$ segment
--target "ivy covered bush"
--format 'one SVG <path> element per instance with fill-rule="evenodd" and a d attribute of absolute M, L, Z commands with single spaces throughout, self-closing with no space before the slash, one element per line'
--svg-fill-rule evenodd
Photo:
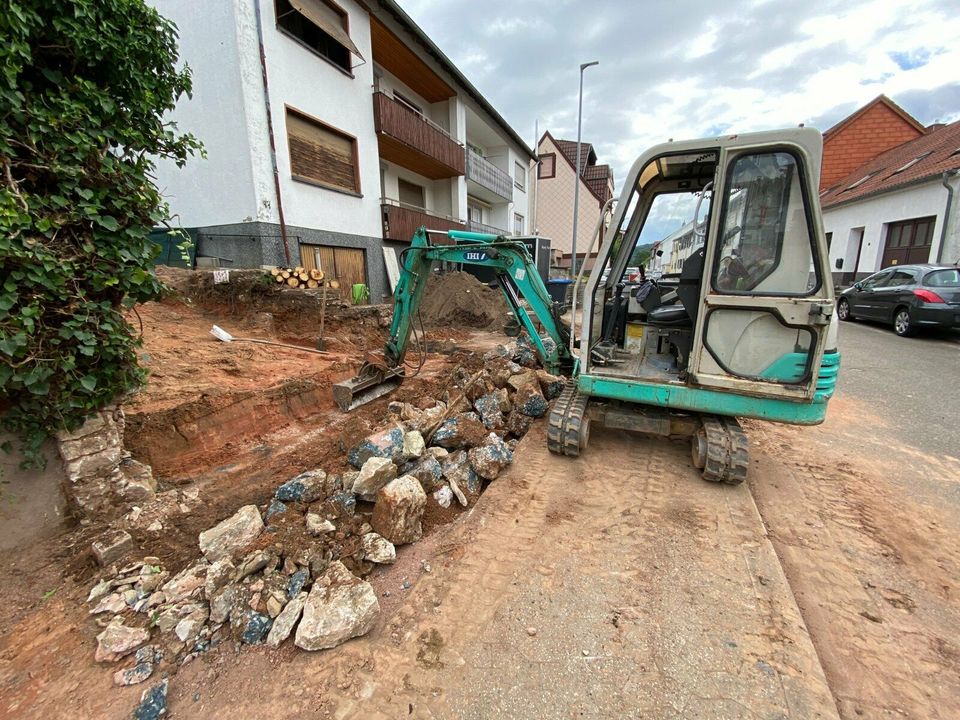
<path fill-rule="evenodd" d="M 147 239 L 149 230 L 167 221 L 168 209 L 149 179 L 156 157 L 171 158 L 181 166 L 201 146 L 191 134 L 178 134 L 162 117 L 191 86 L 189 70 L 177 70 L 177 28 L 140 0 L 5 0 L 0 5 L 0 209 L 0 425 L 20 436 L 27 465 L 39 465 L 42 441 L 60 429 L 75 429 L 95 410 L 138 388 L 145 378 L 135 352 L 140 340 L 123 316 L 123 308 L 159 297 L 163 287 L 150 269 L 158 248 Z"/>

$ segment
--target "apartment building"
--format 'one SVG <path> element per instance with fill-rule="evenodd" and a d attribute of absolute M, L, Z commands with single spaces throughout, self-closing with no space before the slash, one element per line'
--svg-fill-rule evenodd
<path fill-rule="evenodd" d="M 591 143 L 581 142 L 580 177 L 576 174 L 577 142 L 555 139 L 548 130 L 538 141 L 539 164 L 536 191 L 536 233 L 551 239 L 555 267 L 570 268 L 572 258 L 573 210 L 576 182 L 580 184 L 577 226 L 577 246 L 578 266 L 592 267 L 592 257 L 587 257 L 587 247 L 601 214 L 602 206 L 614 195 L 614 176 L 609 165 L 597 163 L 597 155 Z M 610 222 L 608 213 L 604 223 Z"/>
<path fill-rule="evenodd" d="M 320 268 L 339 280 L 345 294 L 353 283 L 366 283 L 374 303 L 390 295 L 383 253 L 401 251 L 417 228 L 489 230 L 507 234 L 528 232 L 528 171 L 534 152 L 407 14 L 393 0 L 227 0 L 199 3 L 192 0 L 149 0 L 179 26 L 181 59 L 193 69 L 194 97 L 182 99 L 171 116 L 180 130 L 192 132 L 204 142 L 208 157 L 191 159 L 184 168 L 160 162 L 155 180 L 181 226 L 196 238 L 198 260 L 234 267 L 286 264 Z"/>

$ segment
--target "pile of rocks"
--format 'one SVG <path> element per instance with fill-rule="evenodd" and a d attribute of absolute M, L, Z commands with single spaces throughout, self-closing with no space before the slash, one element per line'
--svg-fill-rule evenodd
<path fill-rule="evenodd" d="M 465 507 L 478 499 L 483 483 L 494 480 L 512 461 L 515 444 L 563 389 L 564 380 L 518 362 L 536 365 L 528 344 L 519 341 L 515 347 L 499 347 L 484 356 L 484 367 L 474 374 L 459 370 L 445 401 L 428 400 L 418 404 L 390 403 L 391 426 L 368 437 L 348 452 L 348 462 L 356 469 L 336 475 L 317 468 L 300 474 L 279 486 L 267 506 L 248 505 L 198 536 L 200 558 L 174 575 L 154 556 L 120 567 L 117 561 L 132 550 L 131 536 L 121 532 L 99 538 L 95 552 L 107 571 L 89 593 L 90 612 L 101 626 L 95 660 L 106 663 L 130 662 L 115 673 L 115 683 L 126 686 L 150 679 L 157 668 L 173 669 L 226 640 L 277 647 L 292 635 L 296 646 L 309 651 L 331 648 L 372 629 L 381 610 L 374 589 L 364 578 L 376 565 L 395 562 L 397 545 L 415 542 L 422 536 L 422 519 L 430 504 L 449 509 L 454 501 Z"/>

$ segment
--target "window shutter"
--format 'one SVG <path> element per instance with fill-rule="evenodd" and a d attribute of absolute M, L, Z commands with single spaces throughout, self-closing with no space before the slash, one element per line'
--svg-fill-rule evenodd
<path fill-rule="evenodd" d="M 292 174 L 300 177 L 347 190 L 351 192 L 359 192 L 354 161 L 354 140 L 288 111 L 287 116 L 287 126 Z"/>
<path fill-rule="evenodd" d="M 364 59 L 344 28 L 343 17 L 331 7 L 322 0 L 290 0 L 290 5 L 298 12 L 340 44 L 357 56 Z"/>

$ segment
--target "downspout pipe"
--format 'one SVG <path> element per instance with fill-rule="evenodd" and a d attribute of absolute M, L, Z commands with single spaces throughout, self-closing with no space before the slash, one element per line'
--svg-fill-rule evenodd
<path fill-rule="evenodd" d="M 950 221 L 952 205 L 955 191 L 949 184 L 950 177 L 957 174 L 958 170 L 948 170 L 943 173 L 942 178 L 942 185 L 947 191 L 947 200 L 945 208 L 939 243 L 937 258 L 937 263 L 940 264 L 942 260 L 949 222 Z"/>
<path fill-rule="evenodd" d="M 277 162 L 275 139 L 272 118 L 268 79 L 263 37 L 262 20 L 259 0 L 253 0 L 255 9 L 260 61 L 264 92 L 264 101 L 265 105 L 272 166 L 279 222 L 285 260 L 287 265 L 291 265 L 291 259 L 281 193 L 280 180 Z"/>

